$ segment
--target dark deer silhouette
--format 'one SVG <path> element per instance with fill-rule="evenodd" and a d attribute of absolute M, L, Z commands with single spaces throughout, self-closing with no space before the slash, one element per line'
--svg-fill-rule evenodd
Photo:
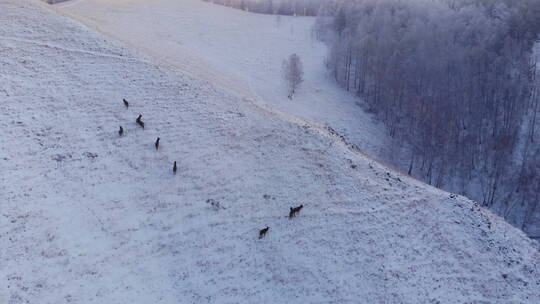
<path fill-rule="evenodd" d="M 155 147 L 157 151 L 159 148 L 160 139 L 159 136 L 155 142 Z"/>
<path fill-rule="evenodd" d="M 144 129 L 144 122 L 140 119 L 142 119 L 142 114 L 140 114 L 136 120 L 136 123 Z"/>
<path fill-rule="evenodd" d="M 264 236 L 265 238 L 265 236 L 269 229 L 268 225 L 266 228 L 260 230 L 259 233 L 259 239 L 262 239 Z"/>
<path fill-rule="evenodd" d="M 118 134 L 119 132 L 119 136 L 122 136 L 124 132 L 123 128 L 121 125 L 119 128 Z"/>
<path fill-rule="evenodd" d="M 123 102 L 126 108 L 129 108 L 129 104 L 127 100 L 126 100 L 124 97 Z"/>
<path fill-rule="evenodd" d="M 177 163 L 178 162 L 174 161 L 173 169 L 173 173 L 176 174 L 177 170 Z"/>
<path fill-rule="evenodd" d="M 299 205 L 301 206 L 293 207 L 295 208 L 291 207 L 290 206 L 289 218 L 295 217 L 298 212 L 300 212 L 300 211 L 303 207 L 303 205 Z"/>

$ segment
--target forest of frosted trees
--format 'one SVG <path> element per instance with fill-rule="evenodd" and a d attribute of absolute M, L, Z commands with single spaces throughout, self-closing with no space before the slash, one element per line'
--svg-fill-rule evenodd
<path fill-rule="evenodd" d="M 466 195 L 488 206 L 533 237 L 540 237 L 540 143 L 539 118 L 540 80 L 536 66 L 535 43 L 538 44 L 540 29 L 540 0 L 419 0 L 411 1 L 389 0 L 338 0 L 327 2 L 320 10 L 316 26 L 317 34 L 330 48 L 327 64 L 331 76 L 344 88 L 361 96 L 371 110 L 386 126 L 396 146 L 402 147 L 391 156 L 402 169 L 410 174 L 438 187 Z"/>
<path fill-rule="evenodd" d="M 251 12 L 265 14 L 300 16 L 316 16 L 322 3 L 328 0 L 203 0 L 205 1 L 240 9 Z"/>

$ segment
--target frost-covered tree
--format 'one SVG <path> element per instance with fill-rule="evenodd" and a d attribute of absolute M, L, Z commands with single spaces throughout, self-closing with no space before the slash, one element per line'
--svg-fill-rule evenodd
<path fill-rule="evenodd" d="M 300 85 L 303 81 L 303 77 L 304 73 L 303 70 L 303 66 L 300 57 L 296 54 L 291 54 L 289 58 L 283 61 L 282 68 L 282 74 L 288 88 L 288 98 L 291 99 Z"/>
<path fill-rule="evenodd" d="M 278 28 L 281 24 L 281 20 L 282 21 L 281 15 L 277 15 L 275 19 L 276 25 Z"/>
<path fill-rule="evenodd" d="M 346 15 L 342 8 L 340 9 L 338 13 L 334 19 L 334 30 L 340 35 L 346 27 L 347 26 L 346 21 Z"/>

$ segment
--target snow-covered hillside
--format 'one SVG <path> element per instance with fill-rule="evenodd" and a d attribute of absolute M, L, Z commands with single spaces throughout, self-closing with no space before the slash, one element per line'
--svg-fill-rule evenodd
<path fill-rule="evenodd" d="M 462 197 L 455 197 L 400 175 L 366 158 L 327 133 L 271 112 L 211 84 L 162 67 L 79 24 L 57 14 L 40 1 L 2 0 L 0 4 L 0 123 L 3 129 L 0 161 L 0 303 L 386 303 L 536 303 L 540 302 L 539 246 L 503 220 Z M 296 219 L 287 219 L 289 206 L 306 205 Z M 258 230 L 268 225 L 270 229 L 265 239 L 258 240 Z M 141 130 L 134 121 L 141 113 L 147 129 Z M 161 148 L 156 152 L 153 141 L 160 136 Z M 177 175 L 172 174 L 173 160 L 179 163 Z M 124 126 L 124 137 L 117 136 L 118 125 Z M 127 110 L 122 103 L 122 97 L 131 102 Z"/>
<path fill-rule="evenodd" d="M 292 114 L 317 123 L 322 126 L 330 126 L 371 155 L 390 155 L 384 127 L 361 108 L 356 97 L 344 91 L 326 77 L 327 72 L 324 63 L 327 52 L 327 47 L 312 34 L 312 26 L 315 19 L 311 17 L 296 17 L 264 15 L 250 13 L 197 0 L 126 0 L 120 1 L 98 0 L 80 0 L 65 3 L 57 6 L 59 10 L 153 57 L 172 68 L 212 82 L 273 109 Z M 287 97 L 287 90 L 281 76 L 282 61 L 295 52 L 301 57 L 305 71 L 305 81 L 292 102 Z"/>
<path fill-rule="evenodd" d="M 411 174 L 420 179 L 437 185 L 451 192 L 460 193 L 486 204 L 491 201 L 488 194 L 493 188 L 481 176 L 494 176 L 485 169 L 479 171 L 456 173 L 469 166 L 458 160 L 454 166 L 455 170 L 439 170 L 437 162 L 443 164 L 447 161 L 433 161 L 429 155 L 439 155 L 441 160 L 446 153 L 421 151 L 420 147 L 430 146 L 427 142 L 411 144 L 397 127 L 401 118 L 378 117 L 385 123 L 378 122 L 364 110 L 369 107 L 380 113 L 387 112 L 376 105 L 393 104 L 390 100 L 383 103 L 374 102 L 370 106 L 339 88 L 325 67 L 326 47 L 314 38 L 312 32 L 313 18 L 281 16 L 279 20 L 274 16 L 255 14 L 211 4 L 198 0 L 126 0 L 120 1 L 98 0 L 77 0 L 57 6 L 60 11 L 159 60 L 162 64 L 211 82 L 257 102 L 269 108 L 306 119 L 321 126 L 330 126 L 350 142 L 356 144 L 373 157 L 397 167 L 407 172 L 411 165 Z M 499 186 L 491 208 L 534 237 L 539 237 L 535 230 L 540 229 L 534 220 L 525 226 L 523 213 L 535 213 L 519 206 L 531 204 L 516 196 L 506 195 L 516 191 L 516 181 L 508 180 L 505 187 Z M 292 53 L 299 53 L 306 69 L 305 82 L 293 101 L 288 100 L 280 72 L 281 61 Z M 345 47 L 335 52 L 342 54 L 348 53 L 346 45 L 358 44 L 353 40 L 339 44 Z M 415 128 L 405 128 L 414 131 L 412 137 L 429 139 L 429 135 L 421 136 Z M 348 71 L 344 54 L 338 71 Z M 454 151 L 450 159 L 458 159 L 458 149 L 444 149 Z M 388 136 L 386 125 L 393 126 L 393 137 Z M 477 180 L 464 180 L 461 176 L 478 176 Z M 465 148 L 469 144 L 462 143 L 449 146 Z M 380 50 L 372 50 L 371 54 L 383 54 L 384 47 Z M 434 127 L 427 127 L 426 135 L 434 131 Z M 448 139 L 433 147 L 441 147 Z M 391 63 L 388 75 L 393 75 Z M 377 71 L 377 67 L 362 70 Z M 360 43 L 366 39 L 355 38 Z M 449 134 L 443 127 L 442 134 Z M 507 177 L 519 175 L 508 173 Z M 514 169 L 502 170 L 510 173 Z"/>

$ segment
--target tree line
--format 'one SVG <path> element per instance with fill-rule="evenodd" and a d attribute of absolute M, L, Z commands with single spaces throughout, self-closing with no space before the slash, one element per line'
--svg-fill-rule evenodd
<path fill-rule="evenodd" d="M 399 155 L 385 156 L 410 174 L 438 187 L 463 194 L 481 202 L 527 232 L 540 231 L 540 133 L 537 129 L 540 93 L 540 83 L 534 50 L 539 41 L 540 25 L 540 0 L 421 0 L 411 1 L 389 0 L 328 0 L 320 9 L 315 27 L 317 36 L 330 46 L 326 63 L 331 77 L 346 90 L 354 92 L 363 99 L 370 109 L 385 125 L 396 146 L 400 146 Z"/>
<path fill-rule="evenodd" d="M 203 0 L 205 1 L 239 9 L 255 13 L 277 15 L 300 16 L 316 16 L 321 5 L 326 0 Z"/>

